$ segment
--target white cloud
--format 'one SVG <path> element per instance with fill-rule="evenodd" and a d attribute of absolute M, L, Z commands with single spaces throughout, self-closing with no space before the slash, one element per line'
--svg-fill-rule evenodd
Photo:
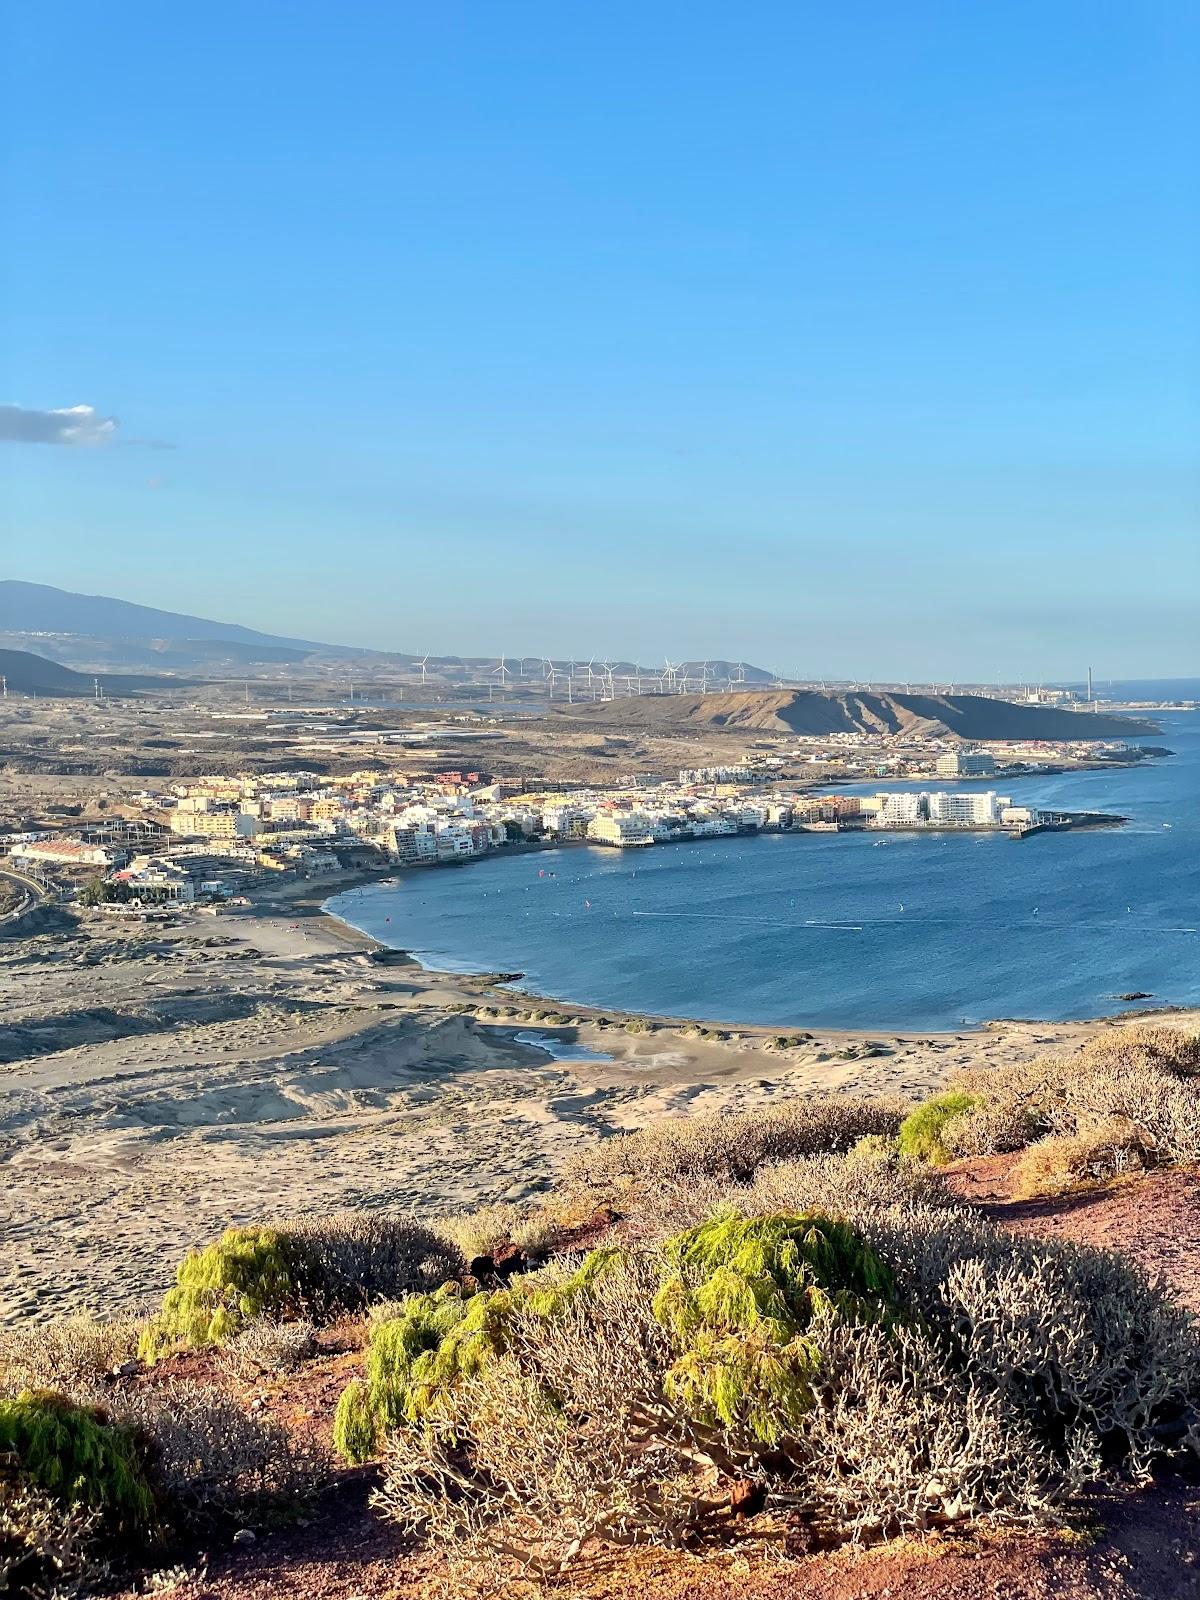
<path fill-rule="evenodd" d="M 113 438 L 119 425 L 117 419 L 99 416 L 93 406 L 83 405 L 60 409 L 40 410 L 14 405 L 0 405 L 0 439 L 19 443 L 81 445 L 103 444 Z"/>

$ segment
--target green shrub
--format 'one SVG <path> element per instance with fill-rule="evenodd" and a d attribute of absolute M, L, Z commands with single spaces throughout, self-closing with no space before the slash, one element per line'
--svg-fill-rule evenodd
<path fill-rule="evenodd" d="M 897 1133 L 900 1154 L 910 1159 L 941 1165 L 952 1159 L 952 1151 L 943 1140 L 948 1124 L 958 1118 L 964 1118 L 978 1105 L 978 1098 L 962 1091 L 948 1091 L 920 1105 L 903 1120 Z"/>
<path fill-rule="evenodd" d="M 414 1383 L 414 1371 L 421 1359 L 439 1350 L 452 1330 L 463 1320 L 469 1301 L 447 1293 L 411 1296 L 394 1318 L 376 1324 L 370 1333 L 365 1380 L 354 1380 L 341 1395 L 335 1414 L 333 1434 L 334 1447 L 347 1459 L 358 1464 L 374 1456 L 385 1434 L 413 1417 L 412 1390 Z M 482 1306 L 491 1297 L 482 1293 L 472 1298 Z"/>
<path fill-rule="evenodd" d="M 625 1024 L 625 1030 L 627 1034 L 634 1035 L 638 1035 L 643 1034 L 649 1031 L 649 1026 L 645 1020 L 635 1017 L 628 1020 Z"/>
<path fill-rule="evenodd" d="M 669 1333 L 676 1358 L 665 1378 L 665 1390 L 690 1416 L 748 1428 L 761 1441 L 773 1440 L 812 1403 L 811 1379 L 819 1366 L 820 1350 L 806 1331 L 815 1314 L 875 1321 L 891 1312 L 891 1275 L 850 1226 L 812 1211 L 747 1219 L 729 1212 L 669 1239 L 658 1258 L 657 1291 L 650 1296 L 653 1315 Z M 391 1432 L 430 1421 L 449 1396 L 508 1348 L 518 1327 L 559 1322 L 569 1310 L 587 1300 L 611 1271 L 627 1264 L 625 1251 L 594 1249 L 570 1275 L 530 1274 L 502 1290 L 480 1292 L 466 1299 L 443 1294 L 411 1297 L 397 1317 L 374 1328 L 369 1343 L 365 1380 L 355 1380 L 343 1393 L 335 1416 L 334 1444 L 346 1458 L 359 1463 L 377 1453 Z"/>
<path fill-rule="evenodd" d="M 361 1462 L 376 1454 L 389 1434 L 400 1427 L 426 1422 L 460 1382 L 477 1375 L 486 1363 L 506 1349 L 515 1320 L 522 1317 L 548 1322 L 588 1292 L 619 1256 L 616 1250 L 591 1251 L 570 1275 L 543 1272 L 527 1274 L 505 1289 L 478 1292 L 465 1298 L 449 1291 L 409 1297 L 396 1317 L 375 1325 L 370 1336 L 364 1381 L 355 1379 L 342 1394 L 335 1414 L 334 1445 L 351 1462 Z"/>
<path fill-rule="evenodd" d="M 171 1349 L 224 1345 L 254 1319 L 290 1320 L 306 1314 L 321 1316 L 361 1308 L 376 1299 L 395 1297 L 436 1282 L 462 1270 L 462 1254 L 441 1235 L 409 1218 L 370 1212 L 346 1212 L 327 1218 L 303 1219 L 276 1227 L 230 1228 L 218 1241 L 187 1256 L 177 1269 L 176 1286 L 165 1295 L 159 1314 L 145 1328 L 138 1349 L 144 1360 L 153 1361 Z"/>
<path fill-rule="evenodd" d="M 65 1506 L 81 1505 L 101 1512 L 110 1531 L 136 1533 L 150 1530 L 155 1518 L 154 1500 L 133 1428 L 111 1422 L 100 1408 L 77 1405 L 55 1392 L 27 1390 L 15 1398 L 0 1402 L 0 1454 L 11 1454 L 21 1476 Z"/>
<path fill-rule="evenodd" d="M 264 1316 L 285 1317 L 301 1310 L 302 1287 L 280 1231 L 272 1228 L 245 1227 L 228 1229 L 219 1240 L 201 1250 L 191 1251 L 177 1269 L 175 1287 L 166 1293 L 159 1313 L 144 1331 L 138 1349 L 143 1359 L 153 1361 L 172 1347 L 198 1347 L 220 1345 L 238 1333 L 247 1322 Z"/>
<path fill-rule="evenodd" d="M 817 1315 L 874 1322 L 893 1310 L 891 1273 L 851 1227 L 814 1211 L 747 1218 L 731 1213 L 714 1218 L 667 1241 L 664 1254 L 670 1273 L 653 1299 L 654 1314 L 672 1334 L 679 1355 L 666 1377 L 665 1390 L 691 1417 L 748 1429 L 757 1440 L 770 1445 L 797 1423 L 813 1402 L 813 1380 L 821 1365 L 821 1343 L 809 1331 Z"/>

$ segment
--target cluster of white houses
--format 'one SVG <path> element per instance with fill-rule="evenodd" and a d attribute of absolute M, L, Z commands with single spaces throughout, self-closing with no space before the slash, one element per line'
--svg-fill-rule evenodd
<path fill-rule="evenodd" d="M 643 847 L 665 842 L 770 830 L 819 831 L 853 828 L 984 828 L 1018 830 L 1038 825 L 1038 814 L 996 793 L 904 791 L 863 796 L 785 792 L 750 783 L 741 769 L 681 772 L 679 782 L 632 780 L 618 788 L 528 792 L 484 773 L 454 771 L 420 779 L 371 771 L 334 779 L 313 773 L 210 777 L 179 785 L 171 792 L 142 794 L 140 817 L 111 820 L 72 835 L 48 833 L 15 837 L 3 842 L 14 859 L 79 880 L 101 874 L 136 898 L 181 901 L 236 892 L 246 881 L 289 869 L 309 876 L 335 871 L 343 864 L 385 861 L 413 865 L 463 861 L 521 842 L 581 842 L 618 847 Z"/>

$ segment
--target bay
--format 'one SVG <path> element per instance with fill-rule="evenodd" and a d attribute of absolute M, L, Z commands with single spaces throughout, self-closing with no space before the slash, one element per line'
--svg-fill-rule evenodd
<path fill-rule="evenodd" d="M 1200 1005 L 1200 714 L 1161 713 L 1162 736 L 1148 741 L 1176 752 L 1133 768 L 1028 778 L 999 785 L 1016 800 L 1050 808 L 1118 811 L 1131 819 L 1123 828 L 1039 835 L 1021 841 L 980 834 L 805 834 L 727 838 L 627 852 L 581 847 L 484 859 L 461 868 L 427 869 L 333 898 L 328 909 L 386 944 L 411 951 L 428 968 L 455 972 L 520 970 L 523 988 L 561 1001 L 729 1023 L 874 1029 L 952 1029 L 1006 1016 L 1067 1021 L 1121 1010 L 1120 994 L 1145 990 L 1160 1004 Z"/>

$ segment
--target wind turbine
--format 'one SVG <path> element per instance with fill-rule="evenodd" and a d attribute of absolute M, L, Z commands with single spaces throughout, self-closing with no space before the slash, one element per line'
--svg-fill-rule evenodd
<path fill-rule="evenodd" d="M 500 686 L 502 689 L 506 688 L 511 674 L 507 666 L 506 658 L 503 654 L 498 663 L 497 667 L 492 670 L 489 676 L 499 679 Z"/>
<path fill-rule="evenodd" d="M 427 664 L 430 658 L 428 652 L 418 664 L 421 674 L 421 680 L 423 686 L 428 682 L 428 677 Z"/>

